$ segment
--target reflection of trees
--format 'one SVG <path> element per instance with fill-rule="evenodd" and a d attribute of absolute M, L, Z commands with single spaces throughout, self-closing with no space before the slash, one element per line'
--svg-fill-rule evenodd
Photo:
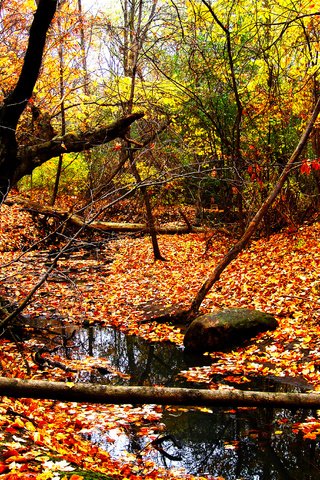
<path fill-rule="evenodd" d="M 183 460 L 180 464 L 193 474 L 205 474 L 224 477 L 228 480 L 240 478 L 248 480 L 255 478 L 261 480 L 312 480 L 320 477 L 319 447 L 313 442 L 306 442 L 289 430 L 282 435 L 276 435 L 272 432 L 277 429 L 274 424 L 275 416 L 282 411 L 269 409 L 241 410 L 237 414 L 224 413 L 222 409 L 215 409 L 214 413 L 210 414 L 195 412 L 191 414 L 187 412 L 174 413 L 166 411 L 162 420 L 166 425 L 166 430 L 181 440 L 183 447 L 182 452 Z M 289 413 L 291 423 L 298 420 L 297 416 Z M 225 443 L 233 445 L 235 449 L 225 449 Z M 305 417 L 308 413 L 299 412 Z M 173 461 L 168 467 L 176 465 Z"/>
<path fill-rule="evenodd" d="M 240 478 L 244 480 L 312 480 L 320 478 L 319 446 L 314 442 L 304 440 L 291 432 L 292 423 L 303 420 L 306 416 L 315 414 L 315 412 L 281 410 L 277 409 L 239 409 L 236 414 L 229 413 L 217 408 L 212 415 L 198 411 L 165 411 L 162 421 L 166 424 L 166 433 L 170 434 L 182 443 L 182 461 L 173 461 L 164 457 L 156 450 L 151 454 L 157 462 L 168 468 L 182 465 L 191 474 L 221 476 L 229 480 Z M 64 339 L 60 342 L 67 357 L 80 359 L 87 356 L 106 358 L 112 367 L 125 374 L 130 375 L 129 384 L 134 385 L 162 385 L 171 386 L 178 385 L 177 374 L 187 367 L 183 352 L 173 345 L 165 344 L 149 344 L 142 339 L 125 335 L 115 330 L 91 327 L 79 331 L 68 341 L 70 333 L 63 331 Z M 113 443 L 112 449 L 121 451 L 125 449 L 136 454 L 143 449 L 145 439 L 137 434 L 137 428 L 133 423 L 120 438 L 118 447 Z M 299 386 L 268 379 L 265 384 L 260 383 L 252 384 L 249 388 L 275 391 L 298 391 Z M 82 372 L 79 381 L 97 382 L 117 384 L 129 381 L 109 375 L 100 375 L 95 372 Z M 109 449 L 111 445 L 105 445 L 103 432 L 100 437 L 97 431 L 96 442 Z M 288 426 L 276 423 L 285 417 L 288 422 Z M 284 435 L 275 435 L 274 430 L 284 430 Z M 230 444 L 235 449 L 226 449 L 226 444 Z M 192 362 L 197 363 L 196 357 Z"/>
<path fill-rule="evenodd" d="M 140 338 L 132 336 L 126 336 L 122 333 L 111 328 L 100 329 L 91 327 L 88 329 L 83 329 L 78 332 L 75 339 L 75 346 L 73 354 L 73 358 L 80 359 L 85 356 L 89 356 L 106 358 L 113 367 L 122 373 L 130 375 L 130 385 L 164 385 L 169 386 L 177 383 L 176 377 L 179 372 L 187 367 L 186 366 L 182 352 L 176 346 L 169 344 L 151 344 Z M 122 383 L 123 379 L 113 379 L 111 383 Z"/>
<path fill-rule="evenodd" d="M 126 433 L 128 440 L 128 444 L 126 449 L 129 453 L 133 453 L 137 455 L 142 451 L 144 447 L 144 442 L 145 444 L 143 437 L 137 435 L 138 430 L 139 432 L 139 427 L 138 427 L 133 423 L 126 425 Z"/>
<path fill-rule="evenodd" d="M 143 368 L 141 368 L 141 362 L 136 362 L 136 358 L 134 350 L 135 344 L 130 337 L 127 337 L 127 348 L 128 364 L 131 378 L 130 379 L 130 385 L 153 385 L 148 380 L 151 374 L 154 349 L 154 345 L 149 345 L 149 348 L 146 348 L 146 358 L 143 358 Z"/>

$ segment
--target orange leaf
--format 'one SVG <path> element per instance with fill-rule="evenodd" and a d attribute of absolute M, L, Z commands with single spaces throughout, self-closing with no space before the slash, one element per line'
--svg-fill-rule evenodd
<path fill-rule="evenodd" d="M 21 455 L 15 455 L 17 456 L 12 456 L 7 458 L 6 461 L 6 463 L 10 463 L 14 462 L 19 463 L 23 463 L 28 461 L 28 458 L 24 457 Z"/>
<path fill-rule="evenodd" d="M 2 454 L 4 458 L 8 458 L 10 457 L 19 455 L 19 454 L 18 450 L 14 449 L 7 449 L 9 450 L 5 450 Z"/>

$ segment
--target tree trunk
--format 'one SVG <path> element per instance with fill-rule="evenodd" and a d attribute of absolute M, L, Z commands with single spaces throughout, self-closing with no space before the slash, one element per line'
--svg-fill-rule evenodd
<path fill-rule="evenodd" d="M 65 78 L 64 70 L 65 66 L 64 55 L 63 41 L 61 40 L 62 36 L 61 20 L 59 16 L 58 18 L 59 45 L 58 51 L 59 53 L 59 78 L 60 98 L 61 104 L 60 108 L 61 120 L 61 135 L 66 135 L 66 125 L 65 104 L 64 100 L 65 92 Z M 63 156 L 61 153 L 58 158 L 58 162 L 55 181 L 50 203 L 52 207 L 55 203 L 58 193 L 62 168 L 63 160 Z"/>
<path fill-rule="evenodd" d="M 204 299 L 211 289 L 214 283 L 218 281 L 222 273 L 231 262 L 231 261 L 235 259 L 248 243 L 254 232 L 256 231 L 259 224 L 278 195 L 301 153 L 306 145 L 310 134 L 320 111 L 320 97 L 317 102 L 309 122 L 296 148 L 285 167 L 276 185 L 253 218 L 240 240 L 232 247 L 218 264 L 212 273 L 201 287 L 193 301 L 191 306 L 186 315 L 186 323 L 190 322 L 197 314 Z"/>
<path fill-rule="evenodd" d="M 15 87 L 4 100 L 0 108 L 0 204 L 13 185 L 24 176 L 31 173 L 35 168 L 51 158 L 70 152 L 80 152 L 85 151 L 97 145 L 105 144 L 119 137 L 124 137 L 127 130 L 134 121 L 143 117 L 143 113 L 135 113 L 127 116 L 106 127 L 76 134 L 63 135 L 47 142 L 32 146 L 18 147 L 15 136 L 18 121 L 32 95 L 40 70 L 47 33 L 56 10 L 57 0 L 40 0 L 30 29 L 28 45 L 20 75 Z"/>
<path fill-rule="evenodd" d="M 158 242 L 157 235 L 157 231 L 153 214 L 151 204 L 149 193 L 147 187 L 143 183 L 140 175 L 135 163 L 133 151 L 131 150 L 130 145 L 128 145 L 129 151 L 129 158 L 131 170 L 135 178 L 138 185 L 141 185 L 140 189 L 144 200 L 146 212 L 147 224 L 147 229 L 150 235 L 153 249 L 154 259 L 164 261 L 165 259 L 161 254 Z"/>
<path fill-rule="evenodd" d="M 14 184 L 24 176 L 31 173 L 37 166 L 41 165 L 50 159 L 66 153 L 83 152 L 96 146 L 108 143 L 115 139 L 124 137 L 131 124 L 145 115 L 141 112 L 129 115 L 118 120 L 111 124 L 104 127 L 77 133 L 66 133 L 65 135 L 57 136 L 51 140 L 40 144 L 22 147 L 19 148 L 17 156 L 18 160 L 18 164 L 13 179 Z"/>
<path fill-rule="evenodd" d="M 17 157 L 17 145 L 15 137 L 15 132 L 19 119 L 32 95 L 35 84 L 39 74 L 46 39 L 46 35 L 56 10 L 57 0 L 53 0 L 49 2 L 45 0 L 40 0 L 30 30 L 28 47 L 26 52 L 22 69 L 17 83 L 15 87 L 4 100 L 0 110 L 0 202 L 4 199 L 13 184 L 16 170 L 19 165 L 19 160 Z"/>
<path fill-rule="evenodd" d="M 299 393 L 280 393 L 234 390 L 213 390 L 178 388 L 137 386 L 117 386 L 99 385 L 87 383 L 78 384 L 48 381 L 15 379 L 0 377 L 0 395 L 16 398 L 26 398 L 49 399 L 67 402 L 78 402 L 108 404 L 148 404 L 171 405 L 206 406 L 241 406 L 283 408 L 320 408 L 320 393 L 309 394 Z"/>
<path fill-rule="evenodd" d="M 153 1 L 152 15 L 146 25 L 142 28 L 143 6 L 143 0 L 124 4 L 126 11 L 123 11 L 124 17 L 124 29 L 130 33 L 125 35 L 126 43 L 126 48 L 123 53 L 128 56 L 124 58 L 124 68 L 125 76 L 129 77 L 131 82 L 130 89 L 130 94 L 128 100 L 125 105 L 124 113 L 131 114 L 133 110 L 136 85 L 139 63 L 139 57 L 144 41 L 144 37 L 148 29 L 148 24 L 153 17 L 154 10 L 157 2 Z M 126 144 L 131 171 L 137 183 L 141 185 L 140 189 L 145 205 L 148 228 L 152 243 L 154 258 L 156 260 L 166 260 L 161 254 L 156 232 L 154 217 L 152 209 L 150 195 L 147 186 L 142 184 L 142 180 L 135 161 L 134 152 L 129 141 Z M 130 129 L 127 134 L 130 136 Z M 135 19 L 135 13 L 137 16 Z"/>

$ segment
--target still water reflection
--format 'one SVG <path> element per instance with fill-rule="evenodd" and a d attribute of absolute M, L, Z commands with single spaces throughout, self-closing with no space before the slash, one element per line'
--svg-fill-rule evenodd
<path fill-rule="evenodd" d="M 215 408 L 211 413 L 182 408 L 165 410 L 161 420 L 166 426 L 166 433 L 169 437 L 166 445 L 162 445 L 169 456 L 154 450 L 152 459 L 166 468 L 184 467 L 188 473 L 203 475 L 209 478 L 221 476 L 227 480 L 313 480 L 320 479 L 320 463 L 319 446 L 317 442 L 303 439 L 300 435 L 292 433 L 292 424 L 314 414 L 311 410 L 293 412 L 283 409 L 239 409 L 235 411 L 230 405 L 230 409 Z M 120 377 L 106 371 L 83 372 L 78 380 L 107 384 L 119 385 L 123 384 L 138 385 L 193 386 L 178 376 L 179 372 L 197 364 L 204 365 L 209 359 L 186 356 L 183 350 L 171 344 L 150 344 L 140 338 L 125 335 L 113 329 L 92 327 L 76 331 L 73 337 L 72 347 L 65 346 L 64 353 L 67 357 L 80 359 L 86 356 L 107 358 L 110 365 L 125 376 Z M 144 439 L 135 435 L 134 429 L 128 434 L 117 435 L 114 443 L 105 442 L 103 435 L 98 426 L 91 439 L 110 451 L 115 456 L 121 456 L 124 450 L 138 453 L 144 446 Z M 294 382 L 290 384 L 269 379 L 266 384 L 253 383 L 245 388 L 285 391 L 302 391 Z"/>

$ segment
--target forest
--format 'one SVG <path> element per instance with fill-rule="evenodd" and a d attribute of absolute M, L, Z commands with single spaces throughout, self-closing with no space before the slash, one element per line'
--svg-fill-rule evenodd
<path fill-rule="evenodd" d="M 309 0 L 225 0 L 0 0 L 0 279 L 0 478 L 7 480 L 113 480 L 168 479 L 191 480 L 317 480 L 320 468 L 320 221 L 320 92 L 319 67 L 320 37 L 320 4 Z"/>

